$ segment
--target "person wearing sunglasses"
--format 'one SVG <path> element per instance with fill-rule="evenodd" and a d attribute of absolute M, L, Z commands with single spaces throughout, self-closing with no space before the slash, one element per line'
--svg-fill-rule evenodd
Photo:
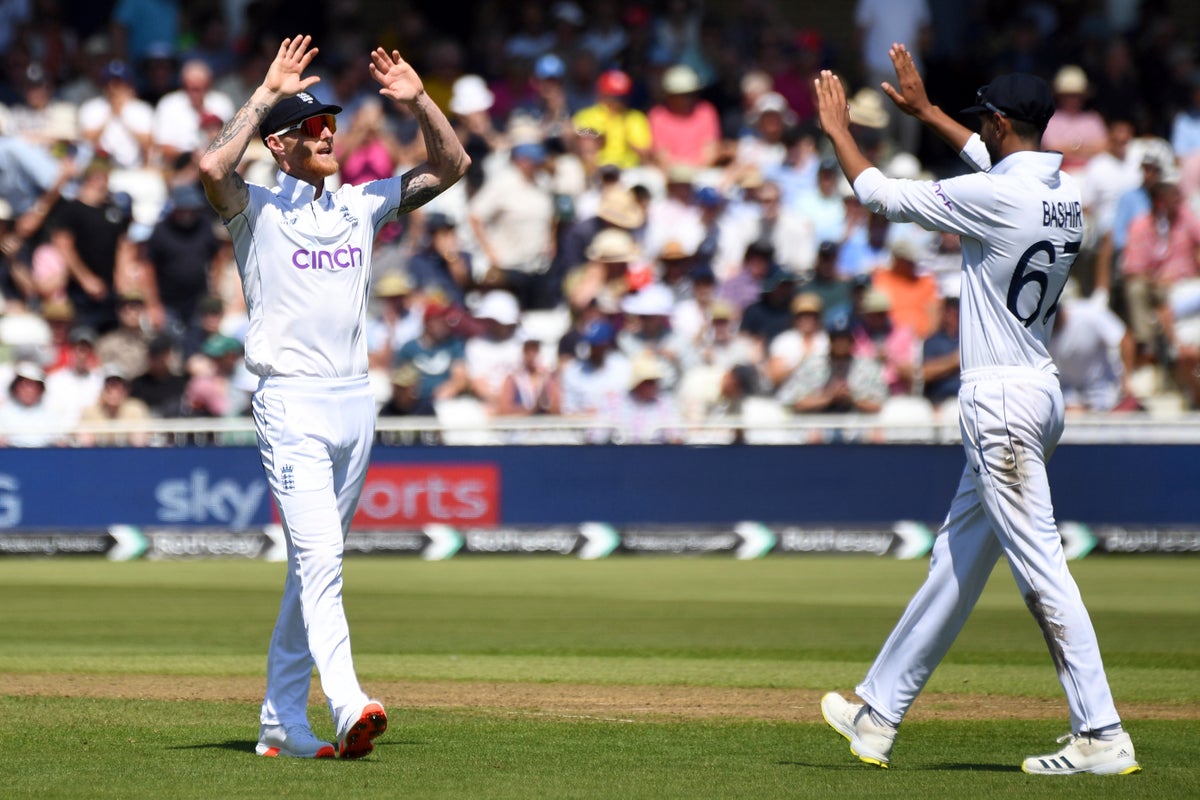
<path fill-rule="evenodd" d="M 977 92 L 974 104 L 962 112 L 980 121 L 977 135 L 931 103 L 907 47 L 897 44 L 889 50 L 898 82 L 881 86 L 899 109 L 928 125 L 978 171 L 939 181 L 888 179 L 862 155 L 850 131 L 851 116 L 843 85 L 826 70 L 815 80 L 820 123 L 863 206 L 896 222 L 914 222 L 932 231 L 958 234 L 962 242 L 959 415 L 966 460 L 950 510 L 935 540 L 928 574 L 857 689 L 859 704 L 831 691 L 820 701 L 823 716 L 863 762 L 887 768 L 898 727 L 965 623 L 999 558 L 1005 556 L 1023 599 L 1042 631 L 1068 702 L 1071 730 L 1057 753 L 1024 758 L 1022 770 L 1038 775 L 1129 774 L 1140 770 L 1129 734 L 1124 731 L 1105 674 L 1094 628 L 1066 561 L 1051 502 L 1047 463 L 1064 430 L 1064 399 L 1048 345 L 1063 290 L 1084 235 L 1080 187 L 1062 168 L 1063 153 L 1042 152 L 1042 135 L 1056 107 L 1047 82 L 1030 74 L 1002 74 Z"/>
<path fill-rule="evenodd" d="M 288 568 L 279 612 L 268 653 L 266 691 L 261 710 L 257 754 L 267 756 L 358 758 L 367 755 L 388 724 L 384 706 L 364 693 L 355 673 L 342 597 L 342 549 L 366 476 L 376 416 L 373 390 L 369 382 L 365 313 L 370 295 L 372 245 L 379 228 L 429 201 L 464 176 L 470 161 L 445 116 L 426 94 L 422 80 L 398 52 L 375 48 L 365 66 L 380 88 L 378 93 L 412 112 L 421 127 L 428 160 L 400 176 L 329 191 L 324 183 L 340 169 L 333 145 L 340 107 L 320 102 L 310 89 L 321 79 L 304 74 L 319 52 L 308 35 L 284 38 L 259 88 L 218 134 L 199 163 L 206 196 L 230 232 L 250 320 L 245 343 L 246 367 L 260 379 L 251 404 L 262 462 L 287 540 Z M 256 131 L 279 166 L 275 189 L 246 183 L 236 169 Z M 317 737 L 306 718 L 312 667 L 316 665 L 333 719 L 336 744 Z"/>

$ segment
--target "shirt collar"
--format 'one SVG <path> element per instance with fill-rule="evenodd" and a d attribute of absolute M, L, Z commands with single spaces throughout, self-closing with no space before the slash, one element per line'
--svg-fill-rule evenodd
<path fill-rule="evenodd" d="M 281 196 L 296 205 L 308 204 L 314 201 L 317 188 L 311 184 L 301 180 L 280 170 L 276 176 L 277 183 L 279 187 Z M 328 190 L 322 192 L 322 197 L 328 197 Z"/>
<path fill-rule="evenodd" d="M 1012 153 L 993 166 L 990 172 L 994 174 L 1003 174 L 1018 169 L 1032 170 L 1045 174 L 1057 173 L 1061 168 L 1063 154 L 1056 151 L 1040 151 L 1024 150 Z"/>

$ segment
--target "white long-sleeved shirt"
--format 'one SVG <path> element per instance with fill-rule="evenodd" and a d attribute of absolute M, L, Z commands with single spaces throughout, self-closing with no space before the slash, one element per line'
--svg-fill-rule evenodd
<path fill-rule="evenodd" d="M 315 187 L 280 172 L 276 190 L 250 183 L 247 208 L 225 223 L 233 241 L 249 319 L 245 347 L 246 366 L 258 376 L 345 378 L 367 375 L 366 311 L 370 292 L 370 266 L 374 239 L 381 225 L 395 218 L 400 204 L 401 181 L 399 177 L 324 192 L 314 201 Z"/>
<path fill-rule="evenodd" d="M 914 222 L 927 229 L 960 234 L 962 245 L 961 320 L 960 351 L 963 372 L 980 368 L 1023 367 L 1050 373 L 1057 373 L 1047 346 L 1058 301 L 1084 235 L 1081 194 L 1075 181 L 1061 170 L 1062 154 L 1027 151 L 1013 153 L 992 167 L 979 136 L 974 135 L 962 151 L 963 159 L 982 171 L 941 181 L 888 180 L 876 167 L 862 172 L 853 186 L 863 205 L 891 220 Z"/>

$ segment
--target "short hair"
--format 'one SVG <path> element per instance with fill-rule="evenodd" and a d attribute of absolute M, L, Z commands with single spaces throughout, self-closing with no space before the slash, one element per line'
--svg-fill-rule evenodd
<path fill-rule="evenodd" d="M 1023 120 L 1006 117 L 1011 124 L 1014 132 L 1019 138 L 1024 139 L 1032 140 L 1038 143 L 1039 145 L 1046 126 L 1045 124 L 1039 124 Z"/>

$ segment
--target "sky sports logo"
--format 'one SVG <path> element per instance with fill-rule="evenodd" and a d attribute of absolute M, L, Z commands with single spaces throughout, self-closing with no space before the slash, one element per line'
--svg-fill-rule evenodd
<path fill-rule="evenodd" d="M 500 469 L 495 463 L 437 463 L 433 464 L 373 464 L 369 469 L 352 526 L 356 530 L 388 528 L 409 529 L 431 523 L 467 525 L 487 525 L 500 523 Z"/>
<path fill-rule="evenodd" d="M 294 267 L 301 270 L 334 270 L 355 268 L 363 266 L 363 252 L 361 248 L 349 246 L 328 250 L 308 250 L 298 249 L 292 254 L 291 262 Z"/>

